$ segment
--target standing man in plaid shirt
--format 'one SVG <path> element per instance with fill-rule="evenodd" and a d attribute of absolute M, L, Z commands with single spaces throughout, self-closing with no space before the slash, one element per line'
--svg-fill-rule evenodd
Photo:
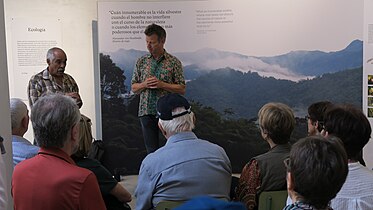
<path fill-rule="evenodd" d="M 139 109 L 138 114 L 142 128 L 146 150 L 148 154 L 155 151 L 160 147 L 159 136 L 158 120 L 156 117 L 156 105 L 157 101 L 160 97 L 169 93 L 174 93 L 185 94 L 185 81 L 181 62 L 174 56 L 170 54 L 163 48 L 166 40 L 166 32 L 160 25 L 152 24 L 147 26 L 144 32 L 146 36 L 146 43 L 149 54 L 145 55 L 138 59 L 135 67 L 131 83 L 133 92 L 140 95 Z"/>
<path fill-rule="evenodd" d="M 47 68 L 35 75 L 31 77 L 28 87 L 28 97 L 30 106 L 32 109 L 33 104 L 41 97 L 46 94 L 51 93 L 60 93 L 72 97 L 76 101 L 79 108 L 82 106 L 82 101 L 79 94 L 79 90 L 78 86 L 73 77 L 65 73 L 65 69 L 67 62 L 67 57 L 65 53 L 62 49 L 55 47 L 48 50 L 46 59 L 48 66 Z"/>

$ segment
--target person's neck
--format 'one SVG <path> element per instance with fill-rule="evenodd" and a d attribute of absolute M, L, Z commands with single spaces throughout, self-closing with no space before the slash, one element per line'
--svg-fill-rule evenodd
<path fill-rule="evenodd" d="M 61 86 L 62 84 L 63 78 L 61 77 L 57 77 L 53 76 L 53 77 L 57 84 Z"/>
<path fill-rule="evenodd" d="M 18 136 L 23 137 L 26 132 L 27 131 L 23 131 L 25 130 L 23 129 L 19 128 L 21 129 L 13 129 L 12 131 L 12 135 L 14 135 Z"/>
<path fill-rule="evenodd" d="M 153 58 L 156 60 L 160 59 L 163 55 L 165 51 L 164 48 L 160 53 L 156 53 L 152 54 Z"/>
<path fill-rule="evenodd" d="M 278 145 L 276 144 L 275 144 L 269 137 L 267 141 L 271 149 L 276 146 Z"/>
<path fill-rule="evenodd" d="M 66 143 L 65 141 L 65 145 L 61 148 L 60 149 L 70 156 L 74 153 L 74 151 L 73 147 L 70 143 Z"/>
<path fill-rule="evenodd" d="M 355 163 L 359 161 L 352 159 L 348 159 L 348 163 Z"/>

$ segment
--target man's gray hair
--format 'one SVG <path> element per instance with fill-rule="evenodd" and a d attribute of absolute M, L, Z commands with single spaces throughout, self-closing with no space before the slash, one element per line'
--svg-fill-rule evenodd
<path fill-rule="evenodd" d="M 11 122 L 11 127 L 12 131 L 14 129 L 20 128 L 21 124 L 23 118 L 27 116 L 28 112 L 27 106 L 21 99 L 17 98 L 11 98 L 10 101 Z"/>
<path fill-rule="evenodd" d="M 52 47 L 54 48 L 50 48 L 47 52 L 46 59 L 50 61 L 53 61 L 54 57 L 55 59 L 54 51 L 59 50 L 63 51 L 62 49 L 57 47 Z"/>
<path fill-rule="evenodd" d="M 35 139 L 40 147 L 49 148 L 53 147 L 58 148 L 62 148 L 71 132 L 72 127 L 79 122 L 81 117 L 78 106 L 77 106 L 75 101 L 71 97 L 60 94 L 51 94 L 42 97 L 36 102 L 32 108 L 31 113 L 31 118 L 33 129 L 34 129 Z"/>
<path fill-rule="evenodd" d="M 191 131 L 193 130 L 195 126 L 194 121 L 194 114 L 192 111 L 191 113 L 183 115 L 184 116 L 177 117 L 171 120 L 165 120 L 159 119 L 159 122 L 162 127 L 166 132 L 168 134 L 174 134 L 182 132 Z M 175 115 L 186 111 L 187 110 L 183 107 L 179 107 L 175 109 L 174 109 L 171 115 Z"/>

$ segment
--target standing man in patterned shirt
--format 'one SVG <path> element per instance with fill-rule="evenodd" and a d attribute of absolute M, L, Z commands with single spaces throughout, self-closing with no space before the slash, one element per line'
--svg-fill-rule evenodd
<path fill-rule="evenodd" d="M 46 94 L 51 93 L 61 93 L 68 96 L 72 97 L 76 101 L 79 108 L 82 106 L 82 101 L 79 94 L 79 90 L 78 86 L 73 77 L 65 73 L 65 69 L 67 62 L 67 57 L 65 53 L 62 49 L 55 47 L 48 50 L 46 59 L 48 66 L 47 68 L 35 75 L 31 77 L 28 87 L 28 96 L 30 107 L 32 108 L 34 103 L 41 97 Z"/>
<path fill-rule="evenodd" d="M 160 97 L 169 93 L 174 93 L 185 94 L 185 81 L 181 62 L 174 56 L 173 56 L 165 51 L 164 46 L 166 39 L 166 32 L 160 25 L 152 24 L 147 26 L 144 32 L 146 36 L 146 42 L 147 48 L 150 54 L 148 54 L 138 59 L 134 71 L 131 83 L 133 92 L 140 95 L 139 111 L 138 114 L 142 128 L 146 150 L 149 153 L 153 152 L 160 147 L 159 136 L 158 119 L 156 117 L 156 105 L 157 101 Z"/>

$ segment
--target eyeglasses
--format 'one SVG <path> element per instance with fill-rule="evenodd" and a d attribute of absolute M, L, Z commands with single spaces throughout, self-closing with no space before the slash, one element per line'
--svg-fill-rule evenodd
<path fill-rule="evenodd" d="M 285 160 L 284 158 L 284 162 L 283 160 L 286 170 L 289 171 L 290 171 L 291 167 L 290 166 L 290 158 L 286 158 Z"/>
<path fill-rule="evenodd" d="M 306 115 L 305 118 L 305 119 L 307 122 L 309 118 L 310 120 L 310 116 L 308 115 Z"/>

